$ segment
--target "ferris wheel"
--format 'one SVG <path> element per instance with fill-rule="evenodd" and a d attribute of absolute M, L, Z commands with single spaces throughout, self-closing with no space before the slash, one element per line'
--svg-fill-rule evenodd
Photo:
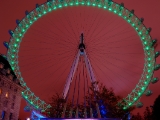
<path fill-rule="evenodd" d="M 22 93 L 22 95 L 29 105 L 36 110 L 40 110 L 45 111 L 51 106 L 45 102 L 47 96 L 51 96 L 54 91 L 62 94 L 63 98 L 66 99 L 67 95 L 72 92 L 71 99 L 75 95 L 74 91 L 77 85 L 78 98 L 87 88 L 87 82 L 83 79 L 89 79 L 91 83 L 98 81 L 102 82 L 108 87 L 112 87 L 116 93 L 123 94 L 123 99 L 117 103 L 123 106 L 123 110 L 135 105 L 140 108 L 143 104 L 139 101 L 142 95 L 150 96 L 153 92 L 148 89 L 149 83 L 155 83 L 159 80 L 154 75 L 154 71 L 159 69 L 160 65 L 156 63 L 156 59 L 160 54 L 160 52 L 155 52 L 154 46 L 155 47 L 157 40 L 150 37 L 151 28 L 146 28 L 143 22 L 143 18 L 139 18 L 134 14 L 134 10 L 129 10 L 125 8 L 123 3 L 119 4 L 110 0 L 48 0 L 47 2 L 41 5 L 36 4 L 36 8 L 30 12 L 26 11 L 26 16 L 21 20 L 16 20 L 17 26 L 13 31 L 9 30 L 11 37 L 9 42 L 4 42 L 4 44 L 7 48 L 7 58 L 12 68 L 21 84 L 25 89 Z M 74 83 L 79 77 L 79 82 Z M 97 91 L 99 86 L 94 86 Z"/>

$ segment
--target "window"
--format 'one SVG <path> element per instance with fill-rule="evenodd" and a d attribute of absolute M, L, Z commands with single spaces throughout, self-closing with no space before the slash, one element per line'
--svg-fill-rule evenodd
<path fill-rule="evenodd" d="M 6 99 L 4 102 L 4 107 L 7 107 L 8 103 L 8 101 Z"/>
<path fill-rule="evenodd" d="M 16 96 L 14 94 L 12 100 L 13 98 L 13 102 L 16 98 Z"/>
<path fill-rule="evenodd" d="M 13 113 L 10 113 L 9 120 L 13 119 L 12 118 Z"/>
<path fill-rule="evenodd" d="M 5 111 L 2 111 L 2 115 L 1 116 L 2 120 L 4 120 L 5 116 Z"/>
<path fill-rule="evenodd" d="M 14 109 L 14 103 L 12 103 L 11 109 Z"/>
<path fill-rule="evenodd" d="M 14 90 L 15 94 L 17 91 L 16 87 Z"/>
<path fill-rule="evenodd" d="M 8 98 L 9 94 L 8 96 L 8 92 L 6 92 L 5 97 Z"/>

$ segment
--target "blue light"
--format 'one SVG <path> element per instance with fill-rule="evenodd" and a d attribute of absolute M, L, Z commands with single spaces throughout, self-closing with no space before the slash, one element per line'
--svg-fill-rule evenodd
<path fill-rule="evenodd" d="M 107 116 L 107 112 L 106 107 L 101 99 L 99 102 L 99 107 L 100 113 L 102 118 L 106 118 Z"/>

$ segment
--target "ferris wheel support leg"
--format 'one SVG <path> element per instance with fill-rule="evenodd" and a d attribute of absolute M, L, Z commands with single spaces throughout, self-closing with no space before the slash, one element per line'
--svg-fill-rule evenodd
<path fill-rule="evenodd" d="M 78 51 L 77 55 L 73 63 L 68 77 L 66 81 L 65 88 L 64 86 L 63 94 L 62 94 L 64 99 L 65 99 L 68 93 L 70 87 L 70 83 L 71 83 L 74 76 L 75 72 L 77 68 L 78 63 L 80 54 L 80 51 Z"/>
<path fill-rule="evenodd" d="M 84 118 L 87 118 L 87 111 L 85 106 L 84 113 Z"/>
<path fill-rule="evenodd" d="M 86 66 L 90 77 L 91 83 L 97 82 L 96 81 L 96 79 L 94 75 L 92 67 L 89 60 L 85 51 L 84 52 L 84 57 Z M 99 89 L 98 90 L 98 85 L 97 86 L 95 83 L 94 88 L 97 92 Z"/>
<path fill-rule="evenodd" d="M 93 115 L 92 108 L 90 108 L 90 118 L 93 118 Z"/>
<path fill-rule="evenodd" d="M 85 51 L 84 52 L 84 56 L 87 69 L 90 77 L 91 83 L 95 83 L 96 81 L 96 79 L 94 75 L 92 67 L 89 60 Z M 98 118 L 101 118 L 101 116 L 99 108 L 98 102 L 96 103 L 96 107 L 98 114 Z M 94 90 L 96 91 L 100 90 L 99 89 L 97 84 L 94 84 Z"/>
<path fill-rule="evenodd" d="M 78 112 L 79 114 L 78 107 L 77 105 L 76 114 L 76 118 L 79 118 Z"/>
<path fill-rule="evenodd" d="M 98 114 L 98 118 L 101 118 L 101 116 L 98 103 L 96 103 L 96 106 Z"/>
<path fill-rule="evenodd" d="M 67 103 L 67 101 L 64 106 L 63 111 L 61 118 L 65 118 L 65 114 Z"/>
<path fill-rule="evenodd" d="M 72 107 L 69 114 L 69 118 L 72 118 L 72 115 L 73 109 Z"/>

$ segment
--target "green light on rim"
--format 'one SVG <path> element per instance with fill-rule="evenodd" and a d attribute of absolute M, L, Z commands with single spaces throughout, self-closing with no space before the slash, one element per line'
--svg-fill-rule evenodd
<path fill-rule="evenodd" d="M 128 108 L 124 107 L 123 107 L 124 110 Z"/>
<path fill-rule="evenodd" d="M 144 83 L 147 84 L 146 80 Z"/>
<path fill-rule="evenodd" d="M 147 45 L 146 50 L 149 50 L 149 47 Z"/>
<path fill-rule="evenodd" d="M 60 8 L 63 6 L 61 5 L 57 6 Z"/>
<path fill-rule="evenodd" d="M 17 44 L 14 44 L 14 47 L 17 47 Z"/>
<path fill-rule="evenodd" d="M 140 36 L 142 33 L 143 32 L 139 32 Z"/>
<path fill-rule="evenodd" d="M 94 3 L 91 5 L 95 6 L 97 4 Z"/>
<path fill-rule="evenodd" d="M 121 13 L 117 14 L 120 16 L 123 14 Z"/>
<path fill-rule="evenodd" d="M 144 40 L 145 38 L 143 35 L 142 39 Z"/>
<path fill-rule="evenodd" d="M 76 2 L 76 6 L 77 5 L 80 3 Z"/>
<path fill-rule="evenodd" d="M 144 90 L 144 87 L 140 88 L 143 90 Z"/>
<path fill-rule="evenodd" d="M 13 70 L 16 68 L 12 67 L 12 71 Z"/>
<path fill-rule="evenodd" d="M 131 104 L 132 103 L 129 103 L 129 107 Z"/>
<path fill-rule="evenodd" d="M 148 70 L 148 72 L 151 72 L 151 70 Z"/>
<path fill-rule="evenodd" d="M 26 29 L 27 28 L 30 26 L 26 25 Z"/>
<path fill-rule="evenodd" d="M 101 7 L 100 3 L 98 6 L 99 7 Z"/>
<path fill-rule="evenodd" d="M 22 29 L 22 32 L 25 32 L 25 29 Z"/>
<path fill-rule="evenodd" d="M 74 3 L 70 3 L 71 7 L 73 4 Z"/>
<path fill-rule="evenodd" d="M 131 20 L 130 19 L 127 20 L 130 24 Z"/>
<path fill-rule="evenodd" d="M 19 34 L 19 36 L 22 36 L 22 34 Z"/>
<path fill-rule="evenodd" d="M 87 5 L 90 5 L 90 2 L 88 2 Z"/>
<path fill-rule="evenodd" d="M 152 58 L 148 58 L 148 61 L 152 60 L 150 59 Z"/>
<path fill-rule="evenodd" d="M 51 11 L 51 8 L 49 8 L 49 11 Z"/>
<path fill-rule="evenodd" d="M 146 45 L 147 43 L 145 40 L 144 44 Z"/>
<path fill-rule="evenodd" d="M 114 9 L 114 13 L 117 13 L 116 9 L 115 11 Z"/>
<path fill-rule="evenodd" d="M 134 100 L 137 100 L 137 98 L 134 98 Z"/>
<path fill-rule="evenodd" d="M 111 9 L 113 8 L 109 8 L 109 11 L 113 10 Z"/>
<path fill-rule="evenodd" d="M 46 11 L 42 12 L 45 14 L 46 14 Z"/>
<path fill-rule="evenodd" d="M 106 9 L 108 7 L 105 6 L 102 8 Z"/>
<path fill-rule="evenodd" d="M 150 65 L 152 64 L 148 64 L 148 67 L 152 66 Z"/>
<path fill-rule="evenodd" d="M 20 41 L 17 37 L 16 41 L 19 42 Z"/>

